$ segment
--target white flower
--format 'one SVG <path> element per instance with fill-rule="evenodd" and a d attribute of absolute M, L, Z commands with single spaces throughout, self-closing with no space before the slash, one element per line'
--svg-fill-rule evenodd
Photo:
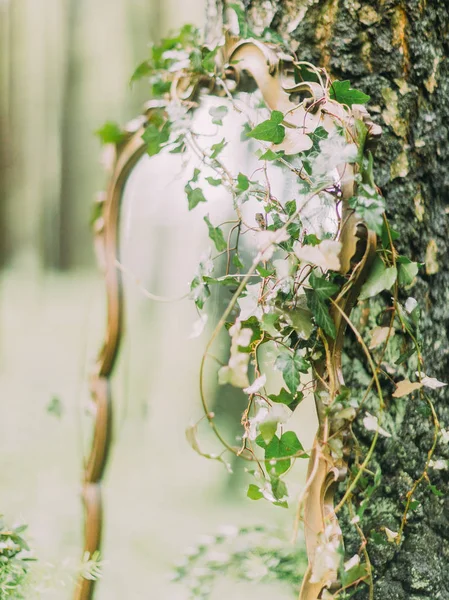
<path fill-rule="evenodd" d="M 351 569 L 356 566 L 360 564 L 360 558 L 358 554 L 356 554 L 350 559 L 344 563 L 344 568 L 345 572 L 349 571 Z"/>
<path fill-rule="evenodd" d="M 447 384 L 440 381 L 438 379 L 426 376 L 424 373 L 421 373 L 421 384 L 432 389 L 437 389 L 446 386 Z M 417 377 L 419 377 L 419 372 L 416 372 Z"/>
<path fill-rule="evenodd" d="M 293 249 L 297 257 L 301 260 L 312 264 L 322 268 L 336 271 L 340 270 L 340 258 L 339 258 L 342 246 L 341 242 L 330 240 L 324 240 L 315 246 L 309 245 L 302 245 L 298 242 L 296 242 Z"/>
<path fill-rule="evenodd" d="M 391 437 L 391 434 L 379 426 L 378 420 L 376 416 L 372 415 L 368 412 L 366 412 L 366 415 L 363 420 L 363 423 L 366 429 L 370 431 L 377 431 L 381 435 L 385 437 Z"/>
<path fill-rule="evenodd" d="M 256 244 L 261 260 L 267 261 L 273 256 L 275 249 L 275 245 L 288 240 L 290 236 L 287 231 L 282 228 L 275 231 L 268 230 L 256 232 Z"/>
<path fill-rule="evenodd" d="M 252 330 L 247 328 L 241 328 L 241 323 L 239 320 L 228 330 L 232 340 L 231 344 L 230 357 L 228 365 L 222 367 L 218 373 L 219 384 L 222 385 L 228 383 L 236 387 L 245 388 L 249 386 L 248 371 L 248 365 L 250 357 L 248 353 L 239 351 L 239 347 L 248 347 L 252 336 Z"/>
<path fill-rule="evenodd" d="M 312 566 L 312 572 L 310 580 L 311 583 L 326 582 L 332 582 L 336 577 L 340 563 L 341 557 L 339 550 L 340 542 L 340 536 L 341 532 L 336 522 L 328 525 L 325 529 L 324 533 L 321 534 L 319 542 L 316 548 Z"/>
<path fill-rule="evenodd" d="M 415 298 L 411 297 L 408 297 L 406 301 L 404 306 L 406 311 L 410 314 L 415 309 L 418 304 L 418 303 Z"/>
<path fill-rule="evenodd" d="M 240 310 L 239 319 L 243 321 L 247 320 L 252 316 L 256 316 L 259 320 L 263 314 L 263 308 L 259 304 L 259 298 L 261 290 L 261 283 L 257 283 L 255 284 L 250 284 L 246 286 L 246 296 L 239 299 L 238 303 Z"/>
<path fill-rule="evenodd" d="M 437 460 L 431 460 L 429 461 L 429 465 L 430 467 L 435 469 L 436 470 L 445 470 L 449 467 L 446 460 L 439 459 Z"/>
<path fill-rule="evenodd" d="M 352 143 L 348 143 L 344 137 L 337 132 L 320 142 L 320 152 L 315 160 L 312 164 L 313 174 L 319 176 L 325 176 L 330 174 L 336 168 L 342 164 L 355 161 L 358 151 L 356 144 Z"/>
<path fill-rule="evenodd" d="M 443 429 L 442 428 L 440 434 L 441 432 L 442 441 L 444 444 L 448 444 L 449 442 L 449 430 Z"/>
<path fill-rule="evenodd" d="M 386 533 L 388 542 L 392 543 L 396 543 L 395 542 L 398 537 L 398 532 L 395 532 L 386 527 L 384 527 L 385 533 Z"/>
<path fill-rule="evenodd" d="M 242 390 L 247 394 L 253 394 L 257 392 L 265 385 L 266 381 L 266 376 L 267 375 L 263 374 L 255 380 L 252 385 Z"/>
<path fill-rule="evenodd" d="M 283 150 L 286 155 L 293 155 L 310 149 L 313 145 L 312 139 L 301 130 L 286 127 L 284 140 L 280 143 L 272 146 L 273 150 L 277 152 Z"/>

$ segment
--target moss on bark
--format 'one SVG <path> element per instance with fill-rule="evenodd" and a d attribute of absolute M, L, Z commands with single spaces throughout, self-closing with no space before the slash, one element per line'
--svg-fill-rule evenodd
<path fill-rule="evenodd" d="M 449 0 L 244 0 L 248 13 L 256 22 L 271 26 L 291 42 L 299 58 L 323 65 L 338 79 L 350 79 L 353 85 L 371 95 L 370 109 L 375 119 L 383 128 L 384 134 L 376 156 L 376 179 L 386 198 L 390 220 L 400 235 L 399 249 L 410 258 L 427 264 L 409 294 L 418 300 L 423 309 L 422 327 L 426 368 L 429 374 L 447 382 L 449 375 L 449 224 L 448 220 L 449 172 Z M 444 493 L 444 497 L 436 497 L 425 483 L 416 492 L 421 505 L 410 514 L 401 546 L 369 542 L 368 550 L 374 567 L 376 600 L 447 600 L 449 596 L 449 483 L 447 470 L 439 471 L 433 469 L 428 473 L 432 483 Z M 432 418 L 417 398 L 394 404 L 388 384 L 385 390 L 395 432 L 394 437 L 379 442 L 372 465 L 382 468 L 382 480 L 361 523 L 367 537 L 385 526 L 397 532 L 403 511 L 406 493 L 423 470 L 433 433 Z M 449 427 L 449 386 L 433 394 L 438 415 L 443 425 Z M 347 520 L 343 520 L 346 551 L 350 556 L 359 549 L 360 540 Z M 449 446 L 439 443 L 436 458 L 449 458 Z M 362 589 L 354 596 L 359 600 L 368 598 L 367 589 Z M 360 428 L 361 441 L 369 444 L 369 436 Z M 347 349 L 349 357 L 357 356 L 350 342 Z M 357 378 L 346 370 L 356 386 Z"/>

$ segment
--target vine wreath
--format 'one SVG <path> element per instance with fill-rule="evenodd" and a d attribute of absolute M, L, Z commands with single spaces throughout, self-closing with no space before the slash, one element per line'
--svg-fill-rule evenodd
<path fill-rule="evenodd" d="M 259 36 L 249 29 L 241 9 L 235 4 L 241 36 L 225 31 L 222 41 L 212 46 L 202 44 L 199 30 L 189 25 L 151 50 L 150 59 L 137 67 L 132 79 L 149 78 L 154 99 L 147 106 L 144 115 L 123 129 L 109 122 L 98 132 L 103 142 L 114 149 L 112 173 L 106 194 L 97 202 L 93 221 L 99 258 L 106 279 L 108 310 L 106 339 L 90 383 L 97 409 L 92 450 L 84 473 L 85 551 L 92 554 L 100 549 L 102 519 L 100 487 L 111 439 L 111 414 L 110 379 L 117 356 L 122 330 L 122 266 L 118 259 L 118 236 L 122 191 L 132 168 L 143 154 L 191 152 L 214 175 L 207 177 L 197 168 L 185 188 L 189 210 L 206 201 L 207 186 L 222 187 L 231 198 L 235 218 L 215 227 L 208 217 L 204 218 L 217 255 L 205 254 L 191 283 L 191 294 L 200 315 L 195 329 L 199 335 L 206 321 L 204 309 L 213 284 L 233 293 L 207 344 L 200 368 L 200 393 L 205 419 L 224 448 L 221 454 L 204 453 L 199 447 L 196 425 L 188 429 L 187 438 L 194 449 L 207 458 L 223 461 L 226 452 L 249 462 L 254 481 L 248 488 L 248 497 L 286 507 L 289 493 L 283 477 L 297 458 L 309 458 L 308 477 L 298 504 L 294 535 L 303 520 L 309 564 L 301 586 L 300 600 L 343 598 L 359 585 L 365 585 L 372 600 L 374 587 L 369 545 L 361 526 L 366 506 L 382 475 L 369 469 L 377 441 L 391 437 L 381 379 L 393 382 L 395 399 L 417 392 L 428 407 L 434 426 L 434 440 L 421 474 L 408 493 L 398 532 L 378 525 L 387 542 L 400 545 L 409 512 L 415 508 L 414 492 L 423 481 L 438 495 L 428 476 L 441 429 L 431 400 L 425 391 L 446 385 L 424 374 L 419 327 L 420 306 L 408 294 L 420 265 L 399 254 L 394 245 L 397 235 L 385 218 L 385 202 L 373 179 L 373 153 L 381 134 L 364 107 L 370 96 L 351 88 L 349 81 L 333 81 L 325 70 L 299 60 L 273 32 L 267 29 Z M 215 359 L 211 348 L 224 327 L 231 337 L 230 359 L 218 369 L 218 382 L 242 389 L 248 400 L 242 415 L 243 439 L 239 447 L 228 442 L 216 423 L 203 384 L 206 362 Z M 204 95 L 226 98 L 226 105 L 214 106 L 208 112 L 218 129 L 230 113 L 245 116 L 242 138 L 256 143 L 260 169 L 251 175 L 232 173 L 223 156 L 227 137 L 212 145 L 192 127 L 192 118 Z M 295 432 L 284 429 L 290 414 L 313 391 L 319 425 L 312 451 L 305 451 Z M 355 339 L 373 375 L 363 390 L 345 385 L 343 344 L 348 335 Z M 344 506 L 350 513 L 351 521 L 361 538 L 360 552 L 341 565 L 342 535 L 337 516 Z M 275 368 L 281 371 L 285 385 L 278 393 L 269 395 L 259 353 L 266 343 L 276 350 Z M 297 185 L 293 198 L 278 200 L 271 191 L 270 174 L 276 168 L 295 177 Z M 258 91 L 261 97 L 257 120 L 237 93 Z M 77 600 L 92 599 L 95 581 L 80 579 L 75 596 Z M 319 233 L 309 231 L 304 224 L 309 206 L 321 215 Z M 243 237 L 252 239 L 255 258 L 247 265 L 239 246 Z M 353 425 L 357 422 L 371 438 L 365 456 Z M 251 198 L 260 208 L 249 223 L 242 206 Z M 226 274 L 217 275 L 214 259 L 222 254 L 226 259 Z M 351 493 L 359 486 L 364 492 L 364 502 L 355 506 Z M 334 495 L 338 482 L 346 486 L 335 506 Z M 348 470 L 348 455 L 355 452 Z"/>

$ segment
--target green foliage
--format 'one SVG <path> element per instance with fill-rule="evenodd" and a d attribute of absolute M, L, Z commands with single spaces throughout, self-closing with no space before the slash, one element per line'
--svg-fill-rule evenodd
<path fill-rule="evenodd" d="M 330 315 L 328 304 L 321 298 L 322 291 L 318 292 L 313 289 L 311 290 L 306 290 L 307 302 L 308 306 L 312 313 L 318 326 L 322 328 L 324 332 L 332 338 L 335 339 L 336 335 L 336 331 L 334 322 Z"/>
<path fill-rule="evenodd" d="M 30 558 L 27 553 L 30 549 L 22 534 L 28 527 L 24 525 L 13 528 L 8 528 L 0 518 L 0 600 L 15 599 L 25 599 L 24 594 L 28 576 Z"/>
<path fill-rule="evenodd" d="M 278 144 L 282 142 L 285 136 L 285 127 L 281 125 L 284 118 L 284 116 L 282 112 L 274 110 L 272 111 L 269 119 L 261 123 L 252 129 L 247 135 L 248 137 L 263 141 L 273 142 L 274 144 Z"/>
<path fill-rule="evenodd" d="M 234 580 L 237 584 L 243 581 L 268 584 L 276 582 L 284 583 L 292 590 L 292 595 L 297 596 L 301 582 L 307 563 L 307 559 L 302 545 L 293 546 L 279 531 L 265 526 L 244 526 L 239 528 L 235 527 L 225 527 L 215 535 L 203 536 L 195 546 L 189 550 L 185 557 L 174 569 L 173 581 L 187 585 L 189 592 L 189 600 L 209 600 L 212 596 L 216 581 L 223 576 Z"/>
<path fill-rule="evenodd" d="M 370 97 L 364 93 L 351 88 L 350 80 L 340 81 L 337 80 L 332 82 L 330 89 L 330 98 L 342 104 L 352 107 L 353 104 L 366 104 L 370 99 Z"/>
<path fill-rule="evenodd" d="M 152 111 L 150 115 L 148 123 L 142 136 L 142 138 L 146 144 L 147 153 L 149 156 L 153 156 L 159 153 L 164 144 L 168 142 L 170 135 L 170 129 L 171 125 L 162 111 Z"/>
<path fill-rule="evenodd" d="M 225 106 L 219 106 L 217 107 L 213 107 L 209 109 L 209 113 L 212 117 L 212 123 L 219 125 L 223 125 L 223 119 L 227 114 L 229 109 Z"/>
<path fill-rule="evenodd" d="M 96 135 L 101 139 L 102 144 L 120 144 L 124 140 L 126 136 L 118 124 L 114 122 L 108 121 L 101 128 L 96 131 Z"/>
<path fill-rule="evenodd" d="M 276 368 L 282 372 L 285 383 L 292 394 L 296 394 L 300 381 L 300 373 L 307 374 L 310 368 L 310 363 L 298 352 L 293 353 L 288 351 L 284 351 L 278 356 L 275 364 Z"/>
<path fill-rule="evenodd" d="M 360 299 L 366 299 L 375 296 L 384 290 L 389 290 L 395 282 L 397 277 L 397 270 L 395 266 L 387 267 L 381 258 L 377 257 L 374 262 L 369 275 L 360 292 Z"/>
<path fill-rule="evenodd" d="M 399 285 L 404 286 L 411 285 L 418 273 L 419 267 L 418 263 L 412 261 L 404 256 L 400 256 L 397 258 L 398 272 L 398 281 Z"/>
<path fill-rule="evenodd" d="M 224 252 L 227 248 L 227 243 L 220 228 L 218 227 L 214 227 L 211 223 L 208 215 L 203 218 L 206 223 L 208 228 L 209 234 L 210 239 L 213 241 L 216 248 L 218 252 Z"/>
<path fill-rule="evenodd" d="M 62 418 L 64 411 L 64 407 L 61 401 L 58 397 L 57 398 L 56 396 L 51 399 L 46 408 L 48 414 L 50 414 L 58 418 Z"/>
<path fill-rule="evenodd" d="M 314 272 L 312 272 L 309 279 L 309 282 L 315 292 L 316 296 L 321 300 L 326 300 L 335 294 L 339 291 L 339 286 L 324 278 L 316 276 Z"/>
<path fill-rule="evenodd" d="M 268 463 L 268 470 L 278 476 L 286 472 L 290 468 L 293 455 L 301 454 L 301 458 L 306 458 L 307 456 L 304 452 L 304 448 L 293 431 L 287 431 L 280 437 L 274 435 L 268 445 L 261 434 L 255 441 L 260 447 L 264 449 L 265 455 L 265 459 Z M 285 493 L 275 499 L 280 500 L 286 494 L 286 488 L 281 488 Z"/>
<path fill-rule="evenodd" d="M 213 161 L 213 159 L 217 159 L 227 144 L 227 143 L 224 137 L 221 141 L 211 146 L 211 152 L 210 157 Z"/>
<path fill-rule="evenodd" d="M 377 192 L 375 188 L 367 184 L 362 183 L 357 188 L 357 195 L 351 198 L 349 204 L 351 208 L 353 208 L 359 217 L 364 220 L 368 227 L 380 235 L 382 234 L 383 224 L 383 217 L 385 209 L 385 202 L 382 196 Z"/>

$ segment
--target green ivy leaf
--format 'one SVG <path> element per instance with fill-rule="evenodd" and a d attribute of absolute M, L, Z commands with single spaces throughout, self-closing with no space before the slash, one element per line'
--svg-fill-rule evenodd
<path fill-rule="evenodd" d="M 306 157 L 312 155 L 310 154 L 315 154 L 320 152 L 320 144 L 323 140 L 327 139 L 329 135 L 326 129 L 325 130 L 322 126 L 318 126 L 314 131 L 308 134 L 312 141 L 313 145 L 310 149 L 305 152 Z"/>
<path fill-rule="evenodd" d="M 274 144 L 278 144 L 282 142 L 285 136 L 285 127 L 281 125 L 284 117 L 283 113 L 279 111 L 272 111 L 269 119 L 259 124 L 247 134 L 250 137 L 259 140 L 273 142 Z"/>
<path fill-rule="evenodd" d="M 296 394 L 298 386 L 300 382 L 300 373 L 306 374 L 311 366 L 304 357 L 300 356 L 298 352 L 293 352 L 285 351 L 278 356 L 275 363 L 275 367 L 281 371 L 286 384 L 292 394 Z"/>
<path fill-rule="evenodd" d="M 275 313 L 266 313 L 262 316 L 261 325 L 262 330 L 266 332 L 273 337 L 278 337 L 279 333 L 275 327 L 275 325 L 279 319 L 279 315 Z"/>
<path fill-rule="evenodd" d="M 134 72 L 131 77 L 130 81 L 130 85 L 131 84 L 149 75 L 153 70 L 153 69 L 148 59 L 137 66 Z"/>
<path fill-rule="evenodd" d="M 390 239 L 388 234 L 388 230 L 384 223 L 383 225 L 381 237 L 382 244 L 383 248 L 388 249 L 390 249 L 391 244 L 390 243 Z M 389 227 L 390 234 L 393 242 L 399 239 L 400 238 L 400 234 L 390 226 Z"/>
<path fill-rule="evenodd" d="M 271 488 L 274 496 L 278 501 L 273 503 L 274 505 L 283 507 L 288 509 L 288 503 L 283 499 L 288 496 L 288 492 L 287 487 L 284 481 L 283 481 L 277 477 L 271 477 Z"/>
<path fill-rule="evenodd" d="M 188 200 L 188 209 L 191 210 L 197 206 L 201 202 L 205 202 L 207 201 L 205 197 L 201 188 L 191 188 L 190 182 L 184 187 Z"/>
<path fill-rule="evenodd" d="M 215 73 L 216 67 L 216 57 L 219 50 L 219 45 L 217 47 L 210 51 L 205 50 L 202 58 L 201 63 L 202 70 L 207 73 L 211 74 Z M 224 108 L 226 107 L 221 107 Z"/>
<path fill-rule="evenodd" d="M 103 144 L 119 144 L 125 139 L 126 135 L 122 130 L 118 124 L 114 122 L 108 121 L 101 128 L 95 132 L 100 139 Z"/>
<path fill-rule="evenodd" d="M 256 269 L 260 276 L 264 278 L 269 277 L 275 275 L 275 269 L 273 268 L 265 268 L 260 265 L 259 264 L 256 268 Z M 277 316 L 272 313 L 268 313 L 273 316 Z"/>
<path fill-rule="evenodd" d="M 208 183 L 212 186 L 216 187 L 221 185 L 222 183 L 222 179 L 216 179 L 210 176 L 205 178 Z"/>
<path fill-rule="evenodd" d="M 270 400 L 277 403 L 281 403 L 287 405 L 293 412 L 298 405 L 302 400 L 304 396 L 302 392 L 298 392 L 295 394 L 290 393 L 284 388 L 282 388 L 278 395 L 271 394 L 269 397 Z"/>
<path fill-rule="evenodd" d="M 363 578 L 367 575 L 367 569 L 366 564 L 358 564 L 353 567 L 347 571 L 342 572 L 341 582 L 342 586 L 347 587 L 354 583 L 356 581 Z"/>
<path fill-rule="evenodd" d="M 281 459 L 284 457 L 291 457 L 304 450 L 304 449 L 295 432 L 291 431 L 287 431 L 279 438 L 275 435 L 269 444 L 266 444 L 262 436 L 260 435 L 256 438 L 256 442 L 265 452 L 265 460 L 269 461 L 273 459 Z M 279 460 L 273 461 L 272 467 L 276 474 L 280 475 L 286 471 L 291 465 L 291 458 L 287 458 L 284 460 Z M 300 458 L 309 458 L 305 453 L 301 454 Z"/>
<path fill-rule="evenodd" d="M 235 12 L 237 18 L 239 29 L 239 35 L 241 39 L 253 38 L 257 37 L 254 33 L 249 27 L 246 13 L 245 12 L 241 5 L 235 3 L 231 3 L 226 6 L 231 9 Z"/>
<path fill-rule="evenodd" d="M 333 99 L 342 104 L 348 105 L 350 108 L 354 104 L 365 104 L 370 100 L 370 96 L 360 91 L 350 88 L 350 80 L 340 81 L 336 80 L 331 84 L 330 91 L 330 98 Z"/>
<path fill-rule="evenodd" d="M 226 116 L 228 112 L 228 108 L 225 106 L 218 106 L 216 107 L 212 107 L 209 109 L 209 113 L 212 117 L 212 123 L 215 124 L 219 125 L 223 125 L 223 123 L 222 119 Z"/>
<path fill-rule="evenodd" d="M 309 282 L 312 287 L 320 299 L 325 300 L 329 298 L 339 291 L 339 286 L 335 284 L 322 277 L 318 277 L 312 272 L 309 278 Z"/>
<path fill-rule="evenodd" d="M 359 297 L 362 300 L 375 296 L 384 290 L 389 290 L 395 282 L 397 277 L 397 269 L 393 266 L 387 268 L 383 261 L 377 256 L 366 281 L 362 287 Z"/>
<path fill-rule="evenodd" d="M 150 120 L 142 136 L 142 138 L 146 144 L 147 153 L 149 156 L 153 156 L 159 153 L 163 145 L 169 140 L 170 132 L 170 122 L 165 119 L 160 113 L 154 111 L 151 115 Z"/>
<path fill-rule="evenodd" d="M 51 414 L 60 419 L 63 415 L 64 409 L 63 405 L 61 401 L 58 397 L 53 397 L 48 404 L 46 408 L 47 412 L 47 413 Z"/>
<path fill-rule="evenodd" d="M 272 151 L 274 150 L 268 149 L 264 152 L 259 154 L 258 156 L 259 160 L 263 160 L 272 161 L 276 160 L 282 157 L 283 153 L 283 151 L 277 152 Z"/>
<path fill-rule="evenodd" d="M 241 173 L 239 173 L 237 177 L 237 187 L 236 185 L 237 190 L 241 191 L 242 192 L 248 190 L 249 186 L 250 186 L 250 182 L 247 176 Z"/>
<path fill-rule="evenodd" d="M 222 231 L 219 227 L 214 227 L 211 223 L 208 214 L 203 218 L 207 225 L 209 233 L 209 238 L 213 241 L 216 248 L 218 252 L 224 252 L 227 248 L 227 243 L 224 238 Z"/>
<path fill-rule="evenodd" d="M 224 137 L 221 141 L 211 146 L 211 152 L 210 156 L 212 159 L 216 159 L 222 151 L 226 145 L 227 143 Z"/>
<path fill-rule="evenodd" d="M 438 497 L 444 497 L 444 492 L 443 492 L 436 487 L 435 485 L 429 484 L 429 488 L 433 495 L 437 496 Z"/>
<path fill-rule="evenodd" d="M 186 147 L 184 136 L 178 136 L 174 142 L 171 143 L 173 144 L 172 148 L 168 151 L 172 154 L 177 154 L 182 153 L 185 151 Z"/>
<path fill-rule="evenodd" d="M 269 444 L 273 438 L 276 433 L 278 425 L 278 421 L 274 420 L 267 419 L 267 420 L 260 423 L 259 426 L 260 434 L 266 443 Z"/>
<path fill-rule="evenodd" d="M 263 495 L 258 486 L 254 484 L 250 484 L 247 491 L 247 497 L 253 500 L 258 500 L 263 498 Z"/>
<path fill-rule="evenodd" d="M 242 269 L 244 268 L 244 264 L 241 260 L 239 254 L 236 252 L 233 256 L 232 261 L 233 265 L 238 269 Z"/>
<path fill-rule="evenodd" d="M 248 133 L 250 133 L 251 129 L 250 123 L 246 122 L 243 125 L 242 130 L 240 136 L 240 141 L 244 142 L 248 142 Z"/>
<path fill-rule="evenodd" d="M 298 83 L 305 81 L 306 82 L 314 82 L 319 83 L 319 79 L 318 75 L 315 71 L 304 64 L 294 64 L 294 74 L 295 82 Z"/>
<path fill-rule="evenodd" d="M 368 184 L 360 184 L 357 189 L 357 195 L 353 197 L 349 200 L 349 206 L 354 209 L 357 214 L 364 220 L 368 228 L 380 235 L 382 235 L 383 227 L 383 216 L 385 209 L 385 202 L 383 197 L 377 192 L 375 188 Z"/>
<path fill-rule="evenodd" d="M 296 213 L 297 209 L 297 205 L 295 200 L 293 199 L 294 200 L 290 200 L 285 203 L 285 209 L 289 217 Z"/>
<path fill-rule="evenodd" d="M 417 262 L 413 262 L 405 256 L 401 256 L 397 258 L 398 272 L 398 283 L 401 285 L 406 286 L 411 284 L 417 275 L 418 273 L 419 266 Z"/>
<path fill-rule="evenodd" d="M 307 304 L 313 315 L 318 326 L 322 328 L 325 333 L 332 338 L 335 339 L 336 335 L 336 331 L 334 322 L 330 315 L 328 307 L 325 301 L 319 297 L 315 290 L 310 290 L 306 289 Z"/>

